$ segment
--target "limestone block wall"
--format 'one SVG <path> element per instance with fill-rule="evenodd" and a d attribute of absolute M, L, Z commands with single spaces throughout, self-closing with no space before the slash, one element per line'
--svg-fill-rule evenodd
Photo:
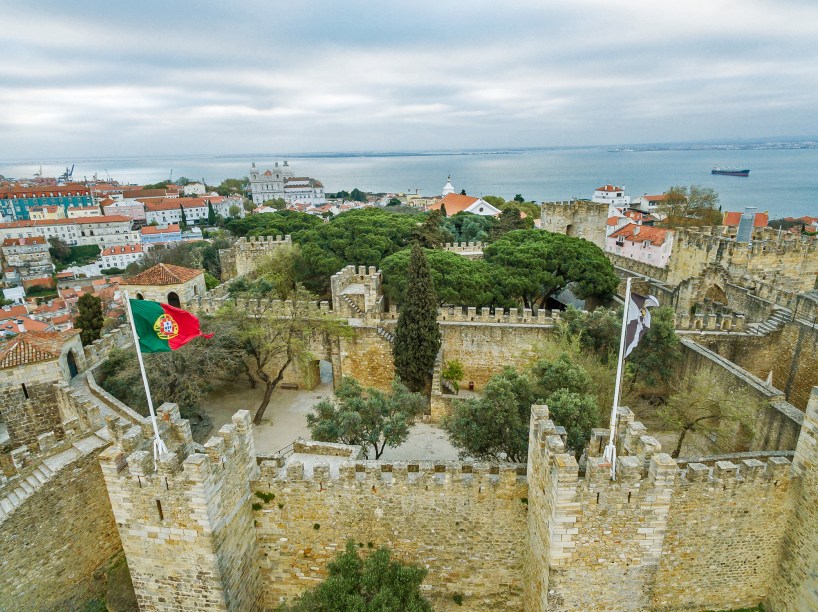
<path fill-rule="evenodd" d="M 605 244 L 608 213 L 608 205 L 596 203 L 585 200 L 573 200 L 575 201 L 543 202 L 541 208 L 541 226 L 543 230 L 583 238 L 595 244 L 604 250 Z"/>
<path fill-rule="evenodd" d="M 683 379 L 700 371 L 705 371 L 712 377 L 719 380 L 729 388 L 740 388 L 759 399 L 765 407 L 760 413 L 748 416 L 753 419 L 753 431 L 738 427 L 731 433 L 724 432 L 713 442 L 724 452 L 734 452 L 754 450 L 794 450 L 803 419 L 803 413 L 785 399 L 784 393 L 765 384 L 763 380 L 689 338 L 683 337 L 680 344 L 683 358 L 677 377 Z M 707 336 L 696 336 L 696 340 L 701 340 Z"/>
<path fill-rule="evenodd" d="M 34 489 L 29 497 L 7 514 L 0 510 L 0 610 L 58 610 L 81 609 L 94 571 L 122 549 L 97 458 L 101 448 L 79 446 L 78 458 L 63 465 L 56 471 L 30 466 L 19 479 L 8 483 L 7 488 L 22 486 Z M 0 488 L 0 499 L 4 500 L 5 489 Z"/>
<path fill-rule="evenodd" d="M 41 383 L 27 385 L 24 391 L 21 385 L 0 387 L 0 420 L 6 423 L 10 440 L 11 448 L 36 443 L 37 437 L 42 433 L 54 431 L 61 440 L 64 433 L 59 405 L 57 399 L 57 389 L 53 384 Z"/>
<path fill-rule="evenodd" d="M 248 611 L 260 609 L 261 595 L 249 484 L 257 469 L 249 413 L 243 410 L 234 415 L 232 424 L 223 426 L 204 446 L 204 452 L 198 452 L 193 445 L 189 423 L 179 418 L 178 407 L 166 403 L 160 410 L 170 451 L 159 458 L 156 472 L 149 440 L 143 440 L 144 432 L 138 427 L 114 431 L 115 443 L 99 457 L 121 539 L 127 558 L 140 609 L 157 610 L 202 609 Z"/>
<path fill-rule="evenodd" d="M 789 517 L 777 566 L 778 572 L 772 586 L 768 603 L 771 610 L 818 610 L 818 502 L 818 416 L 818 388 L 814 388 L 807 407 L 805 419 L 798 442 L 793 463 L 793 472 L 797 479 L 792 485 L 794 500 L 794 508 Z"/>
<path fill-rule="evenodd" d="M 221 249 L 219 253 L 222 267 L 222 280 L 227 280 L 253 272 L 256 268 L 258 260 L 268 255 L 280 246 L 291 245 L 291 236 L 259 236 L 246 238 L 242 237 L 228 249 Z"/>
<path fill-rule="evenodd" d="M 352 376 L 364 385 L 388 390 L 395 375 L 392 345 L 386 338 L 377 333 L 377 327 L 354 327 L 354 336 L 347 338 L 338 339 L 339 355 L 337 362 L 339 369 L 333 360 L 335 380 L 339 381 L 341 376 Z"/>
<path fill-rule="evenodd" d="M 288 601 L 326 576 L 326 566 L 350 539 L 360 544 L 364 554 L 383 545 L 391 549 L 396 558 L 426 566 L 430 570 L 423 587 L 436 610 L 460 610 L 451 597 L 457 592 L 464 596 L 462 609 L 485 610 L 519 610 L 522 606 L 522 578 L 528 490 L 520 473 L 523 466 L 501 465 L 492 471 L 487 464 L 349 462 L 331 465 L 320 461 L 309 469 L 297 461 L 280 470 L 273 461 L 262 462 L 260 476 L 251 487 L 269 500 L 256 499 L 255 519 L 267 609 L 275 608 L 283 598 Z"/>
<path fill-rule="evenodd" d="M 446 360 L 460 360 L 464 367 L 464 378 L 460 386 L 467 388 L 470 382 L 474 382 L 474 388 L 478 390 L 483 388 L 491 376 L 500 372 L 507 366 L 519 369 L 525 368 L 536 358 L 537 346 L 549 338 L 554 332 L 554 326 L 543 325 L 479 324 L 452 322 L 447 321 L 440 324 L 442 335 L 442 347 Z"/>
<path fill-rule="evenodd" d="M 198 301 L 198 297 L 206 295 L 206 286 L 204 278 L 204 271 L 192 279 L 183 283 L 167 285 L 126 285 L 122 288 L 127 290 L 131 299 L 137 299 L 137 295 L 141 295 L 143 299 L 167 304 L 169 295 L 172 291 L 178 295 L 180 302 L 180 307 L 184 309 L 191 309 Z"/>
<path fill-rule="evenodd" d="M 643 425 L 629 422 L 621 430 L 616 481 L 610 479 L 610 465 L 591 449 L 583 477 L 573 456 L 564 454 L 564 446 L 544 407 L 534 407 L 528 466 L 530 509 L 526 603 L 529 610 L 690 610 L 752 607 L 766 600 L 777 570 L 777 559 L 793 503 L 789 460 L 779 456 L 769 457 L 765 462 L 751 456 L 734 462 L 716 458 L 709 462 L 680 464 L 662 451 L 655 439 L 643 434 Z M 607 432 L 601 429 L 596 437 L 607 439 Z"/>

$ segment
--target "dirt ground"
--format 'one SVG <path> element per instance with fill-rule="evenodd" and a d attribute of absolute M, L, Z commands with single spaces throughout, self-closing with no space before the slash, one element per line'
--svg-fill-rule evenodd
<path fill-rule="evenodd" d="M 333 390 L 331 369 L 321 368 L 321 384 L 312 391 L 275 389 L 261 424 L 253 428 L 257 454 L 272 454 L 290 444 L 297 438 L 311 439 L 306 420 L 306 416 L 321 399 L 332 396 Z M 430 424 L 418 423 L 412 427 L 409 438 L 404 444 L 396 448 L 387 448 L 381 458 L 388 461 L 423 460 L 458 460 L 457 449 L 450 444 L 444 430 Z M 204 403 L 206 415 L 212 419 L 212 434 L 223 425 L 231 422 L 232 415 L 238 410 L 247 409 L 254 416 L 263 396 L 263 388 L 250 389 L 246 381 L 237 381 L 220 387 L 209 394 Z"/>
<path fill-rule="evenodd" d="M 661 443 L 663 452 L 672 453 L 677 445 L 680 431 L 669 430 L 656 413 L 656 408 L 652 406 L 645 399 L 638 402 L 630 402 L 635 405 L 630 407 L 634 414 L 637 421 L 641 421 L 646 427 L 649 435 L 654 437 Z M 679 457 L 684 458 L 699 457 L 717 454 L 725 451 L 719 449 L 705 436 L 695 431 L 686 435 Z"/>

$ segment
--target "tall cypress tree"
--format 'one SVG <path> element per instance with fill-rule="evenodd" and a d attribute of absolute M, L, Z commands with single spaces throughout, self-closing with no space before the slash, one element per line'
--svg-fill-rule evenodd
<path fill-rule="evenodd" d="M 187 229 L 188 225 L 185 212 L 183 207 L 180 203 L 180 229 L 183 230 Z"/>
<path fill-rule="evenodd" d="M 208 215 L 207 219 L 208 225 L 213 226 L 216 222 L 216 215 L 211 201 L 208 199 Z"/>
<path fill-rule="evenodd" d="M 431 380 L 435 359 L 441 344 L 441 336 L 437 320 L 437 299 L 432 282 L 430 267 L 423 251 L 416 242 L 412 247 L 408 271 L 406 298 L 402 305 L 397 325 L 393 349 L 394 360 L 397 373 L 403 383 L 411 390 L 416 392 L 424 390 Z"/>

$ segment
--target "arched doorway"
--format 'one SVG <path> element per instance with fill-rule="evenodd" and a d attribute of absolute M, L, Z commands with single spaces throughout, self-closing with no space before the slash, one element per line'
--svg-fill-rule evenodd
<path fill-rule="evenodd" d="M 181 308 L 179 296 L 174 292 L 169 292 L 167 296 L 167 303 L 171 306 L 173 306 L 177 308 Z"/>
<path fill-rule="evenodd" d="M 71 378 L 75 377 L 78 373 L 78 369 L 74 355 L 73 351 L 69 351 L 67 355 L 67 363 L 69 371 L 70 377 Z"/>
<path fill-rule="evenodd" d="M 575 236 L 575 229 L 573 224 L 568 224 L 566 227 L 565 235 L 571 237 Z"/>
<path fill-rule="evenodd" d="M 723 289 L 719 286 L 714 284 L 710 286 L 707 290 L 704 295 L 704 300 L 710 300 L 713 302 L 726 305 L 728 301 L 725 293 Z"/>
<path fill-rule="evenodd" d="M 139 300 L 144 300 L 144 298 L 142 294 L 141 293 L 137 293 L 136 295 L 136 299 Z"/>

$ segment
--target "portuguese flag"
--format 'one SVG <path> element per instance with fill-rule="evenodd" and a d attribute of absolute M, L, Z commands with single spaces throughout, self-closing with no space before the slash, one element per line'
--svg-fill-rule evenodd
<path fill-rule="evenodd" d="M 198 318 L 189 312 L 169 305 L 147 300 L 130 299 L 130 304 L 141 352 L 148 353 L 165 352 L 178 349 L 191 340 L 199 336 L 210 338 L 214 334 L 202 334 Z"/>

